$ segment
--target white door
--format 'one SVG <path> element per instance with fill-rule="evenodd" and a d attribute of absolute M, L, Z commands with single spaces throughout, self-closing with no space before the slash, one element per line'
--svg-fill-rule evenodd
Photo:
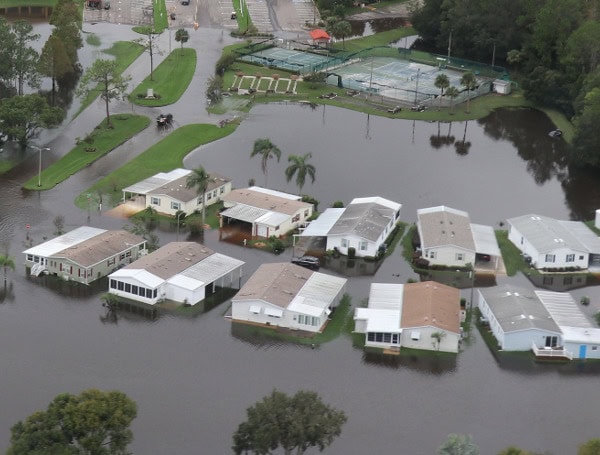
<path fill-rule="evenodd" d="M 257 236 L 264 237 L 268 237 L 268 227 L 264 225 L 257 225 L 257 233 L 256 231 Z"/>

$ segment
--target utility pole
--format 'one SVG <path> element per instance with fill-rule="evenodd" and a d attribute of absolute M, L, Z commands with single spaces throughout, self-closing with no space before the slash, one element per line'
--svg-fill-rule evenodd
<path fill-rule="evenodd" d="M 451 53 L 452 39 L 452 35 L 453 31 L 451 28 L 449 36 L 448 48 L 447 63 L 448 65 L 450 62 Z"/>
<path fill-rule="evenodd" d="M 420 68 L 418 68 L 417 71 L 416 85 L 415 94 L 414 105 L 417 105 L 417 101 L 419 82 L 420 72 Z"/>
<path fill-rule="evenodd" d="M 493 49 L 492 62 L 492 70 L 494 70 L 495 62 L 496 45 L 494 41 L 493 45 Z"/>

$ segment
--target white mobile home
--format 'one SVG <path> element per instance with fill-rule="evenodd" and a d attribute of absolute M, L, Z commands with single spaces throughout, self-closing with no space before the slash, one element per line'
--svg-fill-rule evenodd
<path fill-rule="evenodd" d="M 321 332 L 325 327 L 332 309 L 337 306 L 343 295 L 347 279 L 312 271 L 290 263 L 273 263 L 261 265 L 248 281 L 232 299 L 232 321 L 246 322 L 264 325 L 269 325 L 310 332 Z"/>
<path fill-rule="evenodd" d="M 376 257 L 380 249 L 394 229 L 396 224 L 399 220 L 401 204 L 389 200 L 381 197 L 354 198 L 349 205 L 337 216 L 338 212 L 333 213 L 334 217 L 329 218 L 334 221 L 327 233 L 327 251 L 336 249 L 341 253 L 347 256 L 349 248 L 354 248 L 357 257 Z"/>
<path fill-rule="evenodd" d="M 532 266 L 538 269 L 545 269 L 575 268 L 586 269 L 593 264 L 600 264 L 600 238 L 582 222 L 557 220 L 549 217 L 531 214 L 514 218 L 508 219 L 509 229 L 508 238 L 523 254 L 530 261 Z"/>
<path fill-rule="evenodd" d="M 203 245 L 192 242 L 172 242 L 131 264 L 109 275 L 109 292 L 116 295 L 151 305 L 167 300 L 194 305 L 204 300 L 206 296 L 213 294 L 217 287 L 233 287 L 238 286 L 242 275 L 242 267 L 244 262 L 213 251 Z"/>

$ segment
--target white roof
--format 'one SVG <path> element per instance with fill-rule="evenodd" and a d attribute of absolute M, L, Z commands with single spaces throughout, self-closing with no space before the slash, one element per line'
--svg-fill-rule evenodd
<path fill-rule="evenodd" d="M 223 276 L 244 265 L 244 261 L 215 252 L 203 260 L 193 265 L 180 273 L 181 276 L 194 279 L 200 282 L 206 283 L 210 283 L 215 281 Z"/>
<path fill-rule="evenodd" d="M 68 248 L 75 246 L 83 242 L 108 231 L 101 229 L 88 226 L 82 226 L 60 236 L 38 245 L 23 251 L 24 254 L 29 254 L 42 257 L 48 257 Z"/>
<path fill-rule="evenodd" d="M 564 292 L 540 291 L 536 289 L 535 293 L 557 324 L 562 329 L 563 326 L 584 328 L 585 329 L 593 328 L 594 326 L 587 318 L 580 309 L 570 293 Z"/>
<path fill-rule="evenodd" d="M 368 303 L 368 307 L 374 309 L 389 309 L 402 311 L 402 307 L 404 290 L 404 285 L 395 283 L 372 283 L 371 285 Z"/>
<path fill-rule="evenodd" d="M 376 196 L 372 197 L 354 198 L 350 204 L 354 204 L 373 203 L 389 208 L 395 211 L 398 211 L 402 205 L 400 204 L 382 197 Z"/>
<path fill-rule="evenodd" d="M 256 219 L 255 222 L 256 223 L 264 224 L 270 226 L 278 226 L 291 218 L 289 215 L 283 213 L 273 212 L 268 212 Z"/>
<path fill-rule="evenodd" d="M 182 274 L 178 274 L 166 280 L 168 284 L 192 291 L 200 288 L 206 284 L 205 282 L 186 276 Z"/>
<path fill-rule="evenodd" d="M 321 315 L 325 309 L 316 306 L 305 303 L 306 299 L 302 296 L 295 296 L 291 303 L 288 305 L 287 310 L 316 317 Z"/>
<path fill-rule="evenodd" d="M 325 237 L 334 224 L 336 223 L 345 210 L 344 208 L 328 208 L 315 220 L 311 221 L 307 228 L 300 234 L 301 236 L 316 237 Z"/>
<path fill-rule="evenodd" d="M 146 194 L 151 191 L 189 174 L 193 171 L 185 169 L 178 168 L 180 169 L 175 169 L 167 173 L 159 173 L 155 175 L 123 189 L 123 192 L 126 192 L 138 194 Z"/>
<path fill-rule="evenodd" d="M 283 310 L 281 309 L 270 307 L 266 306 L 264 310 L 264 314 L 271 316 L 277 317 L 281 317 L 283 314 Z"/>
<path fill-rule="evenodd" d="M 109 275 L 109 278 L 129 278 L 137 280 L 145 286 L 149 288 L 154 289 L 164 283 L 163 279 L 143 269 L 129 269 L 123 268 L 116 271 Z"/>
<path fill-rule="evenodd" d="M 522 216 L 509 219 L 506 221 L 521 233 L 534 247 L 540 253 L 550 252 L 560 248 L 567 248 L 575 251 L 591 253 L 600 253 L 600 240 L 583 222 L 557 220 L 553 218 L 532 214 Z"/>
<path fill-rule="evenodd" d="M 346 285 L 347 279 L 331 275 L 318 272 L 314 272 L 309 278 L 291 302 L 290 305 L 295 301 L 299 304 L 310 306 L 320 310 L 318 314 L 325 310 L 336 298 Z"/>
<path fill-rule="evenodd" d="M 242 221 L 250 223 L 254 223 L 258 219 L 265 215 L 273 212 L 268 211 L 268 210 L 250 206 L 241 203 L 221 212 L 221 216 L 224 216 Z"/>
<path fill-rule="evenodd" d="M 600 328 L 592 328 L 570 327 L 561 327 L 564 342 L 569 342 L 585 344 L 595 344 L 600 345 Z"/>
<path fill-rule="evenodd" d="M 253 186 L 247 189 L 258 192 L 291 200 L 302 200 L 301 196 L 291 194 L 282 192 L 275 190 L 264 188 L 256 186 Z"/>
<path fill-rule="evenodd" d="M 476 253 L 494 256 L 500 256 L 501 254 L 493 228 L 490 226 L 475 224 L 471 223 L 471 230 L 475 246 Z"/>
<path fill-rule="evenodd" d="M 400 325 L 401 311 L 397 310 L 385 309 L 361 308 L 356 308 L 354 319 L 363 319 L 367 320 L 365 332 L 374 332 L 401 333 L 402 329 Z"/>

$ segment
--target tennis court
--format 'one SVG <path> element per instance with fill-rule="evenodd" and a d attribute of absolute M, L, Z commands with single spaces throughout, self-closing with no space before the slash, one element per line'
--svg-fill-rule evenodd
<path fill-rule="evenodd" d="M 339 64 L 339 59 L 321 55 L 293 50 L 284 49 L 276 47 L 272 47 L 258 52 L 240 57 L 239 60 L 276 68 L 297 72 L 304 74 L 319 71 L 335 64 Z"/>
<path fill-rule="evenodd" d="M 372 57 L 337 68 L 328 76 L 327 83 L 338 86 L 338 79 L 341 78 L 343 87 L 349 89 L 357 90 L 410 103 L 420 103 L 433 98 L 440 94 L 440 90 L 435 85 L 435 79 L 440 74 L 444 74 L 448 77 L 450 84 L 462 92 L 464 88 L 460 82 L 463 72 L 434 66 L 386 57 Z M 468 95 L 462 93 L 455 101 L 459 102 Z M 478 78 L 478 85 L 482 86 L 481 82 Z"/>

